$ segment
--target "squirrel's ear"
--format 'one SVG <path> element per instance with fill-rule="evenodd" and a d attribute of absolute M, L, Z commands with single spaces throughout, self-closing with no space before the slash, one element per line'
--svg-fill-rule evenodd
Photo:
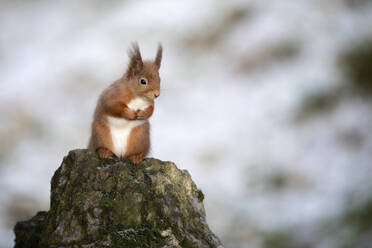
<path fill-rule="evenodd" d="M 126 75 L 129 79 L 137 74 L 139 74 L 143 67 L 143 63 L 139 48 L 138 44 L 135 42 L 134 42 L 128 53 L 130 60 L 126 73 Z"/>
<path fill-rule="evenodd" d="M 155 58 L 154 63 L 157 67 L 159 71 L 159 69 L 161 64 L 162 56 L 162 45 L 160 44 L 159 43 L 157 53 Z"/>

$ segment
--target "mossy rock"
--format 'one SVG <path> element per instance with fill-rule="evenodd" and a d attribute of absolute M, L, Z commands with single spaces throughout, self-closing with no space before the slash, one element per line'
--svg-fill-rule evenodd
<path fill-rule="evenodd" d="M 210 230 L 206 222 L 203 201 L 204 195 L 197 187 L 186 170 L 179 170 L 174 163 L 149 158 L 136 165 L 129 162 L 124 162 L 114 159 L 99 159 L 96 153 L 86 150 L 74 150 L 69 153 L 55 173 L 51 182 L 51 206 L 44 223 L 39 247 L 169 247 L 222 247 L 221 242 Z"/>
<path fill-rule="evenodd" d="M 16 237 L 15 244 L 16 242 L 15 248 L 33 248 L 38 247 L 38 246 L 43 229 L 44 223 L 45 223 L 45 219 L 48 213 L 44 211 L 40 211 L 33 217 L 30 220 L 26 221 L 21 221 L 19 222 L 15 225 L 14 230 Z"/>

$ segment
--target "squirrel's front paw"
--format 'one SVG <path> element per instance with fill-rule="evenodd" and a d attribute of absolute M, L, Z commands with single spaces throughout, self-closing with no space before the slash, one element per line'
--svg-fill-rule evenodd
<path fill-rule="evenodd" d="M 126 119 L 131 120 L 136 120 L 137 119 L 137 115 L 136 112 L 132 111 L 128 111 L 125 116 Z"/>
<path fill-rule="evenodd" d="M 150 106 L 143 110 L 137 110 L 136 115 L 137 115 L 137 119 L 140 120 L 144 120 L 148 119 L 152 115 L 154 107 L 153 106 L 152 104 L 151 106 Z"/>
<path fill-rule="evenodd" d="M 143 110 L 139 110 L 138 112 L 137 110 L 136 117 L 137 115 L 137 120 L 144 120 L 148 118 L 147 115 L 147 113 Z"/>

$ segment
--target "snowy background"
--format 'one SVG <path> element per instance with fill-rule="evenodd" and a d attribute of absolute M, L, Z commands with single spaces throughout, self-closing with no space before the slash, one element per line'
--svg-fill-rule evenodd
<path fill-rule="evenodd" d="M 287 248 L 296 247 L 368 247 L 372 242 L 372 4 L 369 0 L 250 1 L 172 0 L 150 1 L 20 1 L 2 0 L 0 7 L 0 247 L 12 247 L 14 236 L 12 229 L 16 221 L 29 218 L 39 210 L 47 210 L 49 206 L 50 179 L 69 150 L 86 146 L 95 103 L 101 91 L 124 73 L 128 61 L 126 52 L 132 40 L 138 41 L 144 58 L 154 59 L 158 42 L 162 42 L 164 49 L 161 77 L 161 95 L 157 100 L 152 120 L 152 157 L 174 161 L 180 168 L 187 169 L 206 196 L 205 201 L 208 224 L 227 247 Z"/>

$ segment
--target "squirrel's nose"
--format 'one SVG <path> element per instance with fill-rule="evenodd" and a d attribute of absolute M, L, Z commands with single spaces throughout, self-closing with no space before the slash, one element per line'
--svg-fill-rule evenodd
<path fill-rule="evenodd" d="M 154 94 L 155 98 L 157 98 L 160 94 L 160 92 L 159 91 L 155 91 Z"/>

